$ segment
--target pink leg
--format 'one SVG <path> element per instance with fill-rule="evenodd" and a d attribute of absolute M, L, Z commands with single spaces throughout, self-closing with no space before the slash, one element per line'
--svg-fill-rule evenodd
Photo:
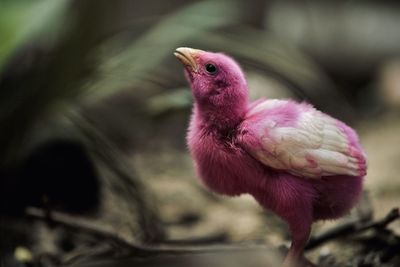
<path fill-rule="evenodd" d="M 302 267 L 304 266 L 303 259 L 303 250 L 308 240 L 310 233 L 310 229 L 311 229 L 310 225 L 304 229 L 299 229 L 298 225 L 295 226 L 297 227 L 290 227 L 290 229 L 292 233 L 292 242 L 289 250 L 283 263 L 283 267 Z"/>
<path fill-rule="evenodd" d="M 277 214 L 288 224 L 292 239 L 291 246 L 283 263 L 283 267 L 303 267 L 304 265 L 303 250 L 308 240 L 310 233 L 313 220 L 313 208 L 312 204 L 314 193 L 310 188 L 299 182 L 294 186 L 290 183 L 294 181 L 301 181 L 296 178 L 292 181 L 291 178 L 287 180 L 280 180 L 276 190 L 271 190 L 266 198 L 264 192 L 254 195 L 261 205 L 268 209 L 269 208 Z M 271 205 L 271 203 L 279 203 L 279 205 Z M 291 186 L 284 186 L 288 184 Z M 284 179 L 286 177 L 280 177 Z"/>
<path fill-rule="evenodd" d="M 285 214 L 284 220 L 288 223 L 292 238 L 291 246 L 285 259 L 282 267 L 302 267 L 306 266 L 304 257 L 303 256 L 303 251 L 306 244 L 309 238 L 311 230 L 312 220 L 311 208 L 307 204 L 307 202 L 298 202 L 296 206 L 292 208 L 289 212 Z"/>

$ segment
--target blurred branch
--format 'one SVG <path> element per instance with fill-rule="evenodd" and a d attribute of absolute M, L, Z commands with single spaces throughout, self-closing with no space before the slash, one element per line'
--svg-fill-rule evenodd
<path fill-rule="evenodd" d="M 55 211 L 50 211 L 50 217 L 48 211 L 33 207 L 29 207 L 26 211 L 26 214 L 29 218 L 42 220 L 48 223 L 62 226 L 72 230 L 85 232 L 105 240 L 113 242 L 117 244 L 122 247 L 134 248 L 135 246 L 124 239 L 120 238 L 113 233 L 109 232 L 101 227 L 95 225 L 91 222 L 84 219 L 61 212 Z"/>
<path fill-rule="evenodd" d="M 324 243 L 334 239 L 339 238 L 344 236 L 358 234 L 370 229 L 379 230 L 384 229 L 389 224 L 400 218 L 399 208 L 393 208 L 385 217 L 379 220 L 366 223 L 361 222 L 363 221 L 355 221 L 343 224 L 338 226 L 310 239 L 305 249 L 308 250 L 315 248 Z"/>
<path fill-rule="evenodd" d="M 151 262 L 160 258 L 166 256 L 170 259 L 167 263 L 163 261 L 163 266 L 177 266 L 174 264 L 179 264 L 187 263 L 183 265 L 188 267 L 187 262 L 182 261 L 182 257 L 187 257 L 194 258 L 203 256 L 207 258 L 207 262 L 196 261 L 197 266 L 209 266 L 210 254 L 215 255 L 223 259 L 229 259 L 228 255 L 234 256 L 240 253 L 261 253 L 269 259 L 274 261 L 280 257 L 279 253 L 271 248 L 266 246 L 256 245 L 251 246 L 217 245 L 201 245 L 192 243 L 189 245 L 176 244 L 172 242 L 159 245 L 149 246 L 129 243 L 116 235 L 98 227 L 94 227 L 90 223 L 70 217 L 69 215 L 58 212 L 53 212 L 52 217 L 52 223 L 74 232 L 83 233 L 96 237 L 103 243 L 111 244 L 111 248 L 106 249 L 107 251 L 91 248 L 86 253 L 78 254 L 62 263 L 71 266 L 81 266 L 85 264 L 97 266 L 100 261 L 107 266 L 115 266 L 115 263 L 122 267 L 123 262 L 129 262 L 128 266 L 136 266 L 136 260 L 140 259 L 140 266 L 147 264 L 146 259 Z M 29 208 L 27 211 L 27 216 L 32 219 L 36 220 L 47 221 L 45 211 L 35 208 Z M 228 266 L 238 266 L 234 264 Z M 258 264 L 250 266 L 260 266 Z M 276 265 L 266 265 L 270 267 Z"/>

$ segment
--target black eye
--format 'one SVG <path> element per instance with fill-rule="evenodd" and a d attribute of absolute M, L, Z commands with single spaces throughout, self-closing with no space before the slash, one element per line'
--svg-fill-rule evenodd
<path fill-rule="evenodd" d="M 207 72 L 211 74 L 215 74 L 217 71 L 217 67 L 214 65 L 210 63 L 209 63 L 205 65 L 205 68 Z"/>

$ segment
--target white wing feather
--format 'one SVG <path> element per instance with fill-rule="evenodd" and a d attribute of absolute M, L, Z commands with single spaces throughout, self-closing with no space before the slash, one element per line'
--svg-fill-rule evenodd
<path fill-rule="evenodd" d="M 264 164 L 270 167 L 280 170 L 285 170 L 297 176 L 313 178 L 319 178 L 323 176 L 342 175 L 361 176 L 365 175 L 365 159 L 362 152 L 356 153 L 350 152 L 359 150 L 350 145 L 347 137 L 337 125 L 337 121 L 330 117 L 311 107 L 309 110 L 303 112 L 297 120 L 295 126 L 287 127 L 281 127 L 278 122 L 274 122 L 267 118 L 257 125 L 265 128 L 260 131 L 256 131 L 258 134 L 257 139 L 261 141 L 261 148 L 247 147 L 248 152 Z M 253 108 L 248 115 L 252 116 L 261 111 L 275 107 L 287 101 L 275 101 L 269 100 Z"/>

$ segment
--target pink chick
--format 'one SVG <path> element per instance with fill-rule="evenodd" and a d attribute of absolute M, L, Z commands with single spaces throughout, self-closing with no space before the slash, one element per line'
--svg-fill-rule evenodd
<path fill-rule="evenodd" d="M 247 82 L 241 69 L 233 59 L 223 54 L 182 47 L 175 50 L 174 55 L 183 63 L 186 77 L 190 84 L 194 101 L 194 105 L 187 137 L 187 143 L 198 173 L 203 183 L 213 192 L 230 196 L 237 196 L 243 194 L 251 194 L 261 206 L 274 212 L 287 223 L 292 237 L 292 243 L 282 266 L 298 266 L 303 258 L 303 249 L 308 240 L 312 223 L 317 220 L 332 219 L 345 215 L 356 203 L 362 191 L 363 178 L 366 174 L 366 159 L 354 130 L 342 122 L 313 108 L 310 104 L 294 102 L 290 100 L 260 99 L 253 102 L 249 102 Z"/>

